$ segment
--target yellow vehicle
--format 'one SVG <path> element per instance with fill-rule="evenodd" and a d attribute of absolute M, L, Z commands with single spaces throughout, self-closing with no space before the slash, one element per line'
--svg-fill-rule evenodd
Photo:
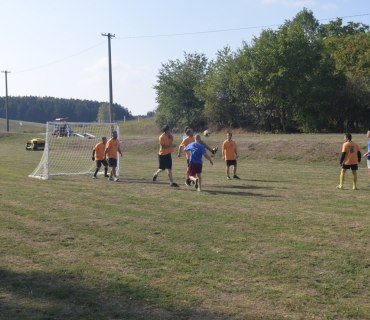
<path fill-rule="evenodd" d="M 35 150 L 33 151 L 40 150 L 44 150 L 45 144 L 45 139 L 39 138 L 34 138 L 28 141 L 27 140 L 26 146 L 26 150 Z"/>

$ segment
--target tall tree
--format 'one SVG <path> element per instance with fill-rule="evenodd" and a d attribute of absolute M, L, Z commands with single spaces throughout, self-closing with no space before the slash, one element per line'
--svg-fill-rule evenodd
<path fill-rule="evenodd" d="M 171 60 L 167 63 L 163 64 L 159 72 L 157 83 L 154 87 L 157 95 L 156 100 L 158 104 L 156 111 L 156 120 L 160 125 L 167 124 L 173 127 L 189 125 L 195 128 L 201 127 L 204 123 L 202 116 L 204 105 L 203 101 L 197 98 L 195 94 L 195 88 L 204 78 L 207 71 L 208 61 L 205 55 L 196 53 L 192 54 L 184 53 L 184 61 L 176 60 Z"/>
<path fill-rule="evenodd" d="M 340 18 L 321 27 L 321 32 L 326 50 L 326 54 L 333 59 L 338 73 L 342 74 L 345 79 L 345 85 L 343 90 L 338 94 L 335 106 L 336 111 L 333 115 L 333 122 L 336 129 L 349 131 L 360 130 L 370 127 L 370 37 L 369 26 L 361 23 L 355 23 L 351 22 L 344 26 Z"/>
<path fill-rule="evenodd" d="M 336 91 L 331 88 L 335 82 L 334 69 L 329 59 L 323 59 L 321 40 L 317 37 L 319 24 L 314 18 L 312 12 L 304 9 L 291 21 L 287 21 L 277 31 L 267 30 L 262 32 L 260 37 L 254 40 L 252 48 L 252 67 L 249 73 L 247 81 L 253 88 L 251 97 L 263 116 L 269 118 L 272 123 L 272 129 L 286 131 L 299 129 L 306 131 L 319 129 L 325 125 L 326 116 L 330 111 L 331 102 Z"/>

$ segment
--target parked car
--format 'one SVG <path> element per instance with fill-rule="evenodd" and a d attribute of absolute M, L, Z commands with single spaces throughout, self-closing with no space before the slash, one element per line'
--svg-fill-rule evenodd
<path fill-rule="evenodd" d="M 26 150 L 35 150 L 33 151 L 40 150 L 44 150 L 45 146 L 45 139 L 39 138 L 34 138 L 28 141 L 27 140 L 26 146 Z"/>

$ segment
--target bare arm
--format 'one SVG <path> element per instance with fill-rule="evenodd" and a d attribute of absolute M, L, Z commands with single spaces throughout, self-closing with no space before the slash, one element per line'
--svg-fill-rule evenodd
<path fill-rule="evenodd" d="M 206 159 L 210 161 L 211 165 L 213 165 L 213 162 L 209 155 L 206 153 L 205 152 L 204 156 Z"/>
<path fill-rule="evenodd" d="M 180 145 L 178 148 L 178 157 L 180 157 L 181 156 L 183 147 Z"/>
<path fill-rule="evenodd" d="M 204 145 L 204 146 L 208 151 L 213 152 L 212 148 L 210 147 L 209 146 L 209 145 L 202 140 L 201 141 L 200 143 Z"/>

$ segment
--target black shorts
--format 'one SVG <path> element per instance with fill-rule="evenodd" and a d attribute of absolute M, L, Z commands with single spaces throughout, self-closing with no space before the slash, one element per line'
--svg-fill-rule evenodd
<path fill-rule="evenodd" d="M 236 166 L 237 164 L 236 160 L 226 160 L 226 163 L 227 167 L 232 166 Z"/>
<path fill-rule="evenodd" d="M 109 167 L 117 167 L 117 159 L 113 158 L 108 158 L 108 163 Z"/>
<path fill-rule="evenodd" d="M 353 171 L 354 171 L 358 170 L 358 164 L 352 165 L 347 165 L 343 164 L 342 167 L 342 169 L 346 169 L 344 170 L 351 169 Z"/>
<path fill-rule="evenodd" d="M 172 168 L 172 159 L 171 154 L 166 154 L 168 155 L 158 155 L 159 165 L 159 169 L 163 170 L 167 169 L 171 170 Z"/>
<path fill-rule="evenodd" d="M 97 168 L 101 168 L 101 165 L 104 165 L 102 166 L 107 167 L 108 165 L 108 163 L 106 159 L 102 160 L 96 160 L 96 166 Z"/>

